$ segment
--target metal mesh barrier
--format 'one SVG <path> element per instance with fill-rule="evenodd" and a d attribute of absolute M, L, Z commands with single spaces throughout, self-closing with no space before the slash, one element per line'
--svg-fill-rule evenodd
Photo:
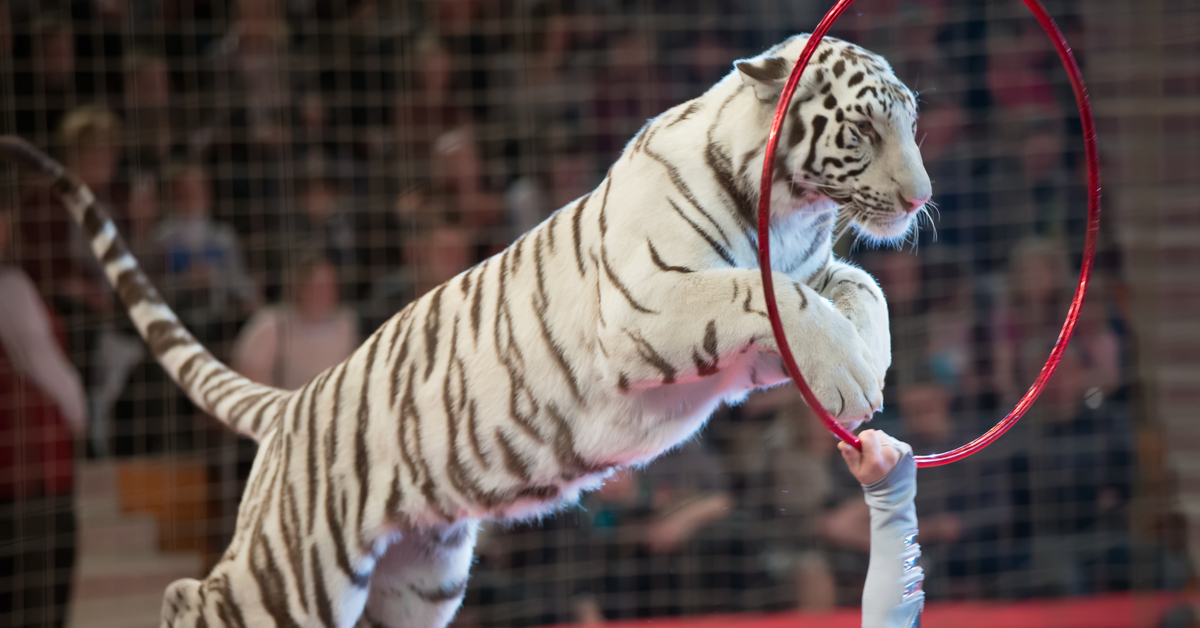
<path fill-rule="evenodd" d="M 0 0 L 0 132 L 20 134 L 59 156 L 98 192 L 173 307 L 215 354 L 258 380 L 294 388 L 343 355 L 406 303 L 495 252 L 565 203 L 591 190 L 647 118 L 704 92 L 740 59 L 814 26 L 828 6 L 808 0 Z M 1189 424 L 1199 398 L 1197 159 L 1200 155 L 1200 10 L 1180 1 L 1061 0 L 1047 3 L 1080 59 L 1097 110 L 1106 190 L 1096 275 L 1076 338 L 1041 402 L 995 446 L 966 462 L 921 472 L 918 502 L 929 603 L 1189 590 L 1199 431 Z M 877 425 L 929 454 L 961 444 L 995 422 L 1032 381 L 1062 324 L 1082 249 L 1086 211 L 1081 137 L 1069 86 L 1046 39 L 1020 3 L 955 0 L 860 0 L 831 33 L 886 56 L 901 79 L 920 94 L 919 138 L 937 208 L 905 242 L 878 248 L 850 231 L 838 234 L 836 250 L 876 276 L 889 300 L 894 359 Z M 0 179 L 0 303 L 45 305 L 9 313 L 24 331 L 3 335 L 0 384 L 0 626 L 156 627 L 162 591 L 172 579 L 202 575 L 226 546 L 254 449 L 196 410 L 150 358 L 64 213 L 46 195 L 46 182 L 4 168 Z M 700 438 L 643 469 L 627 471 L 555 518 L 486 526 L 458 626 L 522 626 L 663 616 L 829 609 L 857 605 L 866 568 L 866 506 L 830 439 L 790 387 L 780 387 L 718 411 Z M 27 323 L 57 337 L 79 384 L 38 384 L 22 351 Z M 298 355 L 281 320 L 316 306 L 325 335 Z M 68 429 L 81 410 L 89 419 L 77 434 Z"/>

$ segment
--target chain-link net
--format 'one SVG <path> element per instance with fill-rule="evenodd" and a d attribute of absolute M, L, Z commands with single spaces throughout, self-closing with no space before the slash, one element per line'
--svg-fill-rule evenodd
<path fill-rule="evenodd" d="M 340 359 L 404 304 L 504 246 L 567 202 L 591 190 L 645 120 L 708 89 L 740 59 L 815 26 L 828 4 L 809 0 L 0 0 L 0 128 L 51 150 L 94 189 L 185 324 L 217 355 L 256 380 L 293 388 Z M 929 604 L 953 600 L 1013 600 L 1182 590 L 1192 581 L 1187 541 L 1195 478 L 1197 354 L 1195 266 L 1200 265 L 1196 175 L 1200 113 L 1200 11 L 1184 1 L 1064 0 L 1048 3 L 1081 62 L 1096 104 L 1107 187 L 1095 278 L 1075 339 L 1040 403 L 1000 443 L 966 462 L 921 472 L 918 501 Z M 230 534 L 253 449 L 198 412 L 149 356 L 45 182 L 5 169 L 0 213 L 0 625 L 140 628 L 157 625 L 161 591 L 174 578 L 199 576 L 218 558 Z M 889 300 L 894 358 L 877 424 L 927 454 L 961 444 L 995 422 L 1032 381 L 1062 325 L 1082 250 L 1086 210 L 1081 137 L 1069 85 L 1039 28 L 1018 1 L 860 0 L 831 33 L 884 55 L 921 100 L 918 136 L 937 207 L 903 245 L 873 249 L 852 231 L 838 234 L 837 250 L 876 275 Z M 717 412 L 701 438 L 644 469 L 627 471 L 565 513 L 536 522 L 484 527 L 460 625 L 516 626 L 652 616 L 824 609 L 857 605 L 867 563 L 867 508 L 830 439 L 789 387 L 781 387 Z"/>

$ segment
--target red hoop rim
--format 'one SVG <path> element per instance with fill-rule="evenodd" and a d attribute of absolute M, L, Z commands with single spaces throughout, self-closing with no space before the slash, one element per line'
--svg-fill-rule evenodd
<path fill-rule="evenodd" d="M 1038 397 L 1055 371 L 1074 331 L 1087 289 L 1094 260 L 1099 221 L 1100 199 L 1099 162 L 1094 121 L 1081 72 L 1061 31 L 1038 0 L 1021 0 L 1035 17 L 1051 41 L 1071 81 L 1082 126 L 1087 166 L 1088 192 L 1088 218 L 1085 245 L 1078 283 L 1065 321 L 1055 344 L 1038 377 L 1012 410 L 992 428 L 971 442 L 947 452 L 916 457 L 917 467 L 940 466 L 963 459 L 985 448 L 1016 424 Z M 861 442 L 826 411 L 813 394 L 798 367 L 786 338 L 776 303 L 770 261 L 769 227 L 770 197 L 777 146 L 786 112 L 803 72 L 820 43 L 833 24 L 855 0 L 838 0 L 810 36 L 783 90 L 768 137 L 760 190 L 758 231 L 759 263 L 768 314 L 781 355 L 795 384 L 810 407 L 829 430 L 842 440 L 861 450 Z"/>

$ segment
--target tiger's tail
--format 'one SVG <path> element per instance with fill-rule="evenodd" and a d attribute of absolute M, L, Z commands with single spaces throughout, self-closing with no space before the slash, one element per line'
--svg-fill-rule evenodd
<path fill-rule="evenodd" d="M 279 401 L 292 393 L 252 382 L 218 360 L 186 329 L 149 280 L 117 231 L 115 225 L 89 189 L 60 164 L 25 140 L 15 136 L 2 136 L 0 140 L 0 158 L 47 176 L 53 181 L 53 191 L 88 237 L 91 248 L 138 330 L 161 365 L 199 407 L 232 429 L 257 440 L 273 425 Z"/>

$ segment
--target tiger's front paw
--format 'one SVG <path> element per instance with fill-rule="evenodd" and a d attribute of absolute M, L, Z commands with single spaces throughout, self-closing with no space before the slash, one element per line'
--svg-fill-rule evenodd
<path fill-rule="evenodd" d="M 809 357 L 801 367 L 815 395 L 825 409 L 840 422 L 851 427 L 870 419 L 873 414 L 881 409 L 883 404 L 883 377 L 878 367 L 874 353 L 849 322 L 842 318 L 844 325 L 834 325 L 838 328 L 820 343 L 814 342 Z"/>

